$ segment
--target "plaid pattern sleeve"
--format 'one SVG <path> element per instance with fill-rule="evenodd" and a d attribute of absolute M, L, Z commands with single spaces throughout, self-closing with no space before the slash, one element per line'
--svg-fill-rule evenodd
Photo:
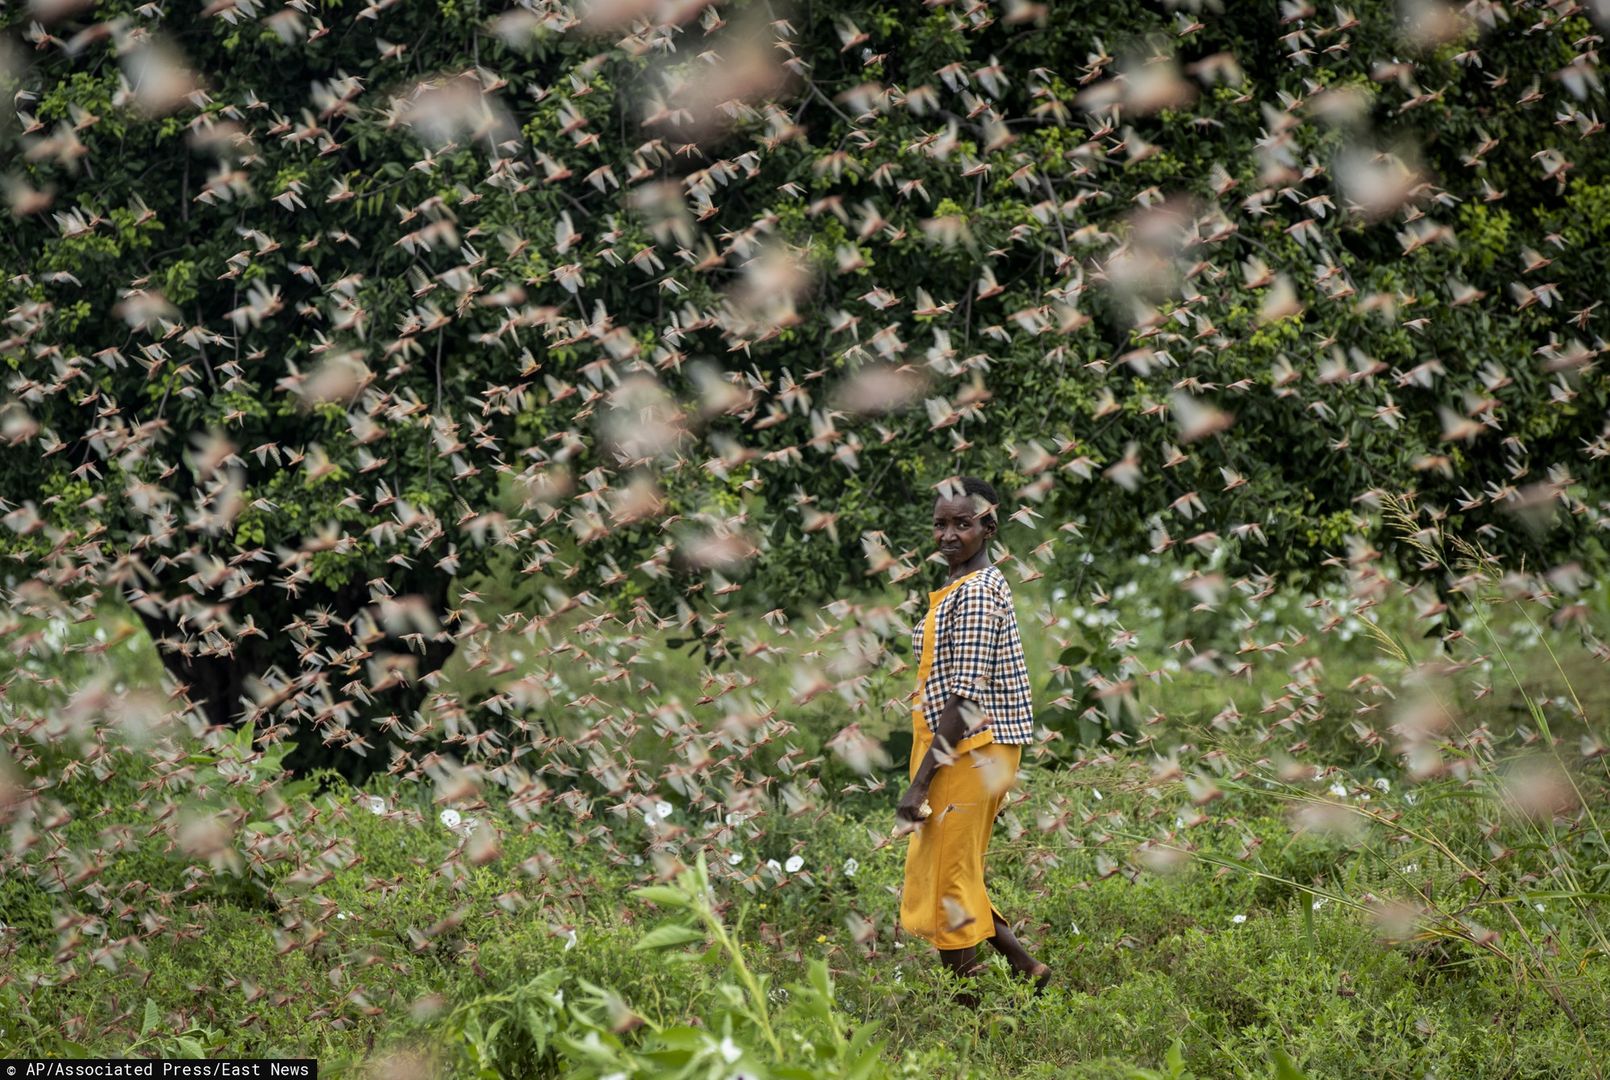
<path fill-rule="evenodd" d="M 1009 586 L 1004 574 L 992 565 L 943 600 L 937 616 L 937 636 L 934 666 L 922 691 L 922 700 L 935 703 L 928 723 L 937 723 L 938 711 L 953 693 L 967 700 L 968 734 L 987 726 L 998 743 L 1022 745 L 1033 742 L 1032 696 L 1024 653 Z"/>

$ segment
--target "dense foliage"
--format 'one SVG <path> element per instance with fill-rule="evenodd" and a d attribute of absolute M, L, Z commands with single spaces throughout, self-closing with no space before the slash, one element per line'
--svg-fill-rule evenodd
<path fill-rule="evenodd" d="M 873 575 L 908 584 L 934 485 L 957 471 L 994 477 L 1014 512 L 998 552 L 1022 577 L 1080 572 L 1079 557 L 1151 548 L 1231 576 L 1316 572 L 1359 539 L 1385 547 L 1373 493 L 1417 489 L 1427 509 L 1509 558 L 1600 560 L 1605 393 L 1594 327 L 1610 198 L 1594 27 L 1578 3 L 1280 5 L 1145 2 L 705 7 L 691 3 L 291 5 L 223 0 L 203 8 L 46 0 L 11 12 L 2 76 L 18 110 L 4 125 L 13 218 L 4 255 L 7 564 L 19 608 L 124 592 L 212 722 L 272 715 L 326 732 L 298 761 L 384 744 L 376 719 L 412 717 L 426 675 L 480 628 L 451 580 L 489 564 L 534 577 L 523 615 L 539 622 L 570 605 L 677 618 L 721 660 L 723 608 L 801 614 Z M 380 763 L 343 753 L 354 776 Z"/>

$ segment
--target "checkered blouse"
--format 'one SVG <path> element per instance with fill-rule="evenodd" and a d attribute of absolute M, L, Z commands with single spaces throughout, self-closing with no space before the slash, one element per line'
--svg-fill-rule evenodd
<path fill-rule="evenodd" d="M 1032 693 L 1009 583 L 1001 569 L 992 565 L 972 574 L 942 599 L 936 617 L 936 645 L 933 665 L 926 683 L 911 695 L 913 707 L 922 707 L 930 730 L 934 730 L 940 711 L 953 693 L 977 703 L 983 717 L 969 715 L 967 737 L 988 726 L 996 743 L 1024 745 L 1033 742 Z M 913 629 L 913 657 L 921 661 L 924 619 L 917 620 Z M 974 710 L 964 705 L 964 715 Z"/>

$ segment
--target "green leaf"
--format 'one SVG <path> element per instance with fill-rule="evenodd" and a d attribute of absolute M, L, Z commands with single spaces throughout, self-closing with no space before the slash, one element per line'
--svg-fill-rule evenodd
<path fill-rule="evenodd" d="M 539 1011 L 535 1006 L 528 1004 L 521 1009 L 521 1015 L 527 1034 L 535 1045 L 536 1052 L 539 1056 L 545 1053 L 547 1040 L 553 1029 L 548 1017 Z"/>
<path fill-rule="evenodd" d="M 154 1001 L 148 997 L 144 1003 L 144 1012 L 140 1030 L 141 1038 L 147 1034 L 160 1023 L 160 1013 Z"/>
<path fill-rule="evenodd" d="M 1272 1052 L 1272 1057 L 1275 1065 L 1274 1080 L 1307 1080 L 1306 1076 L 1296 1065 L 1283 1049 L 1275 1048 Z"/>
<path fill-rule="evenodd" d="M 1182 1040 L 1177 1036 L 1165 1057 L 1165 1063 L 1168 1068 L 1167 1076 L 1168 1080 L 1195 1080 L 1195 1074 L 1185 1065 Z"/>
<path fill-rule="evenodd" d="M 685 1026 L 669 1027 L 661 1032 L 658 1039 L 659 1046 L 665 1050 L 678 1051 L 696 1051 L 703 1048 L 708 1038 L 708 1033 L 702 1029 Z"/>
<path fill-rule="evenodd" d="M 673 923 L 659 927 L 647 934 L 634 945 L 632 949 L 642 951 L 671 948 L 703 941 L 705 936 L 703 932 L 689 927 Z"/>
<path fill-rule="evenodd" d="M 868 1045 L 881 1026 L 881 1021 L 871 1021 L 858 1025 L 851 1036 L 849 1047 L 851 1055 L 858 1055 L 869 1048 L 876 1049 Z"/>
<path fill-rule="evenodd" d="M 687 898 L 683 892 L 671 886 L 660 885 L 639 888 L 633 891 L 633 895 L 640 899 L 663 905 L 679 907 L 685 907 Z"/>
<path fill-rule="evenodd" d="M 815 988 L 825 1001 L 832 1001 L 833 997 L 831 979 L 826 961 L 820 958 L 815 958 L 811 963 L 808 970 L 810 983 Z"/>

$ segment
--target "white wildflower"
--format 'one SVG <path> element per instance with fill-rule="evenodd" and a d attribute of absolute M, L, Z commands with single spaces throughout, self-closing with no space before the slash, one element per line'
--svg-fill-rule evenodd
<path fill-rule="evenodd" d="M 439 817 L 442 824 L 449 829 L 456 829 L 459 825 L 461 821 L 461 816 L 458 811 L 450 808 L 442 810 Z"/>
<path fill-rule="evenodd" d="M 1332 784 L 1328 790 L 1331 795 L 1337 798 L 1342 798 L 1346 796 L 1347 792 L 1345 785 L 1338 781 Z"/>
<path fill-rule="evenodd" d="M 656 803 L 655 812 L 660 819 L 666 819 L 672 814 L 674 807 L 668 802 L 662 800 Z"/>
<path fill-rule="evenodd" d="M 793 873 L 797 872 L 804 866 L 804 860 L 800 855 L 795 855 L 790 857 L 784 867 L 787 873 Z"/>
<path fill-rule="evenodd" d="M 719 1045 L 718 1049 L 725 1062 L 729 1064 L 735 1063 L 742 1055 L 742 1049 L 735 1044 L 729 1036 L 724 1036 Z"/>
<path fill-rule="evenodd" d="M 729 865 L 736 866 L 740 864 L 743 860 L 743 854 L 740 852 L 733 852 L 728 857 Z"/>
<path fill-rule="evenodd" d="M 843 868 L 844 875 L 852 877 L 856 874 L 859 868 L 859 862 L 853 857 L 848 857 L 845 862 Z"/>
<path fill-rule="evenodd" d="M 1231 922 L 1234 924 L 1242 924 L 1247 920 L 1247 916 L 1244 914 L 1237 914 L 1231 917 Z"/>
<path fill-rule="evenodd" d="M 1373 782 L 1373 786 L 1379 791 L 1383 793 L 1389 792 L 1390 788 L 1390 780 L 1384 777 L 1380 777 Z"/>
<path fill-rule="evenodd" d="M 367 799 L 368 810 L 377 815 L 384 814 L 386 807 L 385 801 L 381 796 L 373 795 Z"/>

